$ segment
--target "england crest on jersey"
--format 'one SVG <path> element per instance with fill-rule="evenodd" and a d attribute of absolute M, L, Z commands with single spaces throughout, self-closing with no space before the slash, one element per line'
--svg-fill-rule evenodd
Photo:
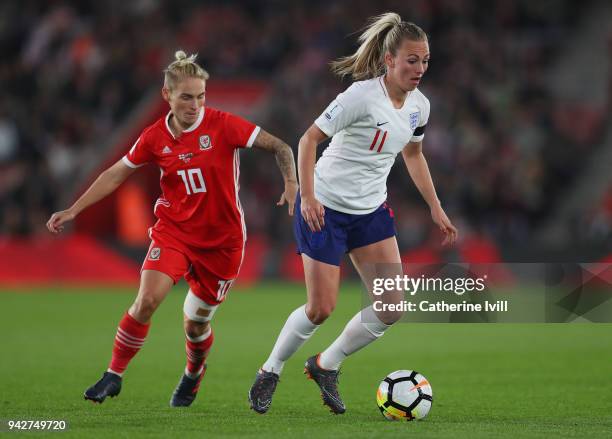
<path fill-rule="evenodd" d="M 415 130 L 417 127 L 419 119 L 419 112 L 413 112 L 415 113 L 410 113 L 409 118 L 410 128 L 411 130 Z"/>
<path fill-rule="evenodd" d="M 208 135 L 203 135 L 199 137 L 199 142 L 200 150 L 207 150 L 211 148 L 212 146 L 210 138 Z"/>

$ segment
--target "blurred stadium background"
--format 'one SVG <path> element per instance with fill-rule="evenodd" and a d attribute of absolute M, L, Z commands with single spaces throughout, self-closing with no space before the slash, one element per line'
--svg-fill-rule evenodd
<path fill-rule="evenodd" d="M 0 90 L 0 287 L 51 283 L 137 283 L 139 265 L 148 244 L 146 230 L 153 222 L 152 203 L 158 194 L 158 171 L 151 166 L 137 173 L 112 196 L 83 213 L 61 238 L 52 237 L 44 227 L 51 212 L 68 207 L 100 172 L 127 151 L 142 128 L 167 110 L 159 94 L 163 70 L 177 48 L 199 53 L 199 62 L 211 73 L 206 104 L 246 116 L 297 149 L 298 138 L 339 91 L 349 85 L 332 76 L 326 63 L 355 49 L 357 32 L 369 16 L 392 10 L 423 27 L 430 36 L 432 63 L 421 88 L 431 101 L 433 110 L 423 148 L 443 204 L 462 233 L 457 247 L 443 250 L 427 209 L 401 163 L 394 167 L 389 180 L 389 200 L 396 213 L 401 248 L 405 262 L 524 262 L 563 261 L 586 262 L 612 261 L 612 125 L 609 118 L 612 99 L 612 7 L 608 1 L 528 0 L 493 2 L 471 0 L 369 1 L 161 1 L 22 1 L 4 1 L 0 5 Z M 265 278 L 302 281 L 300 262 L 294 254 L 291 221 L 284 210 L 275 206 L 283 186 L 271 155 L 247 151 L 241 153 L 241 194 L 249 235 L 247 258 L 239 280 L 245 285 Z"/>

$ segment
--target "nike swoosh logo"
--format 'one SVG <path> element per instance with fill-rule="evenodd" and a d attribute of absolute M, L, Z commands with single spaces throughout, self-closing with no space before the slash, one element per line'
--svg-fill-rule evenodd
<path fill-rule="evenodd" d="M 262 400 L 259 398 L 258 397 L 257 402 L 258 406 L 260 407 L 267 408 L 271 405 L 271 401 L 269 400 Z"/>
<path fill-rule="evenodd" d="M 344 408 L 345 408 L 345 406 L 343 402 L 337 398 L 327 391 L 322 389 L 322 393 L 326 393 L 324 394 L 334 403 L 338 406 Z"/>
<path fill-rule="evenodd" d="M 389 122 L 382 122 L 384 123 L 377 122 L 377 127 L 379 127 L 388 123 Z"/>

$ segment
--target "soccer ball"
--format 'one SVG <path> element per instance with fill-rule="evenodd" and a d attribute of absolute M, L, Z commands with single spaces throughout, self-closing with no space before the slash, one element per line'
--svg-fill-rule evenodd
<path fill-rule="evenodd" d="M 407 421 L 423 419 L 429 413 L 433 400 L 433 394 L 431 385 L 425 377 L 416 371 L 402 370 L 398 370 L 388 375 L 383 379 L 378 388 L 377 393 L 377 403 L 380 410 L 384 417 L 389 420 L 402 420 Z"/>

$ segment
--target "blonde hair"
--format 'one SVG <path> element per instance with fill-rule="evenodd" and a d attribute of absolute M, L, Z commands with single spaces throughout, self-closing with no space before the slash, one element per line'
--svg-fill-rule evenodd
<path fill-rule="evenodd" d="M 169 64 L 167 68 L 163 70 L 164 76 L 164 86 L 170 90 L 174 88 L 178 82 L 185 78 L 190 77 L 199 78 L 203 80 L 208 80 L 209 76 L 208 72 L 195 62 L 198 54 L 193 54 L 189 56 L 182 50 L 175 51 L 175 61 Z"/>
<path fill-rule="evenodd" d="M 369 23 L 357 40 L 361 43 L 355 54 L 330 62 L 331 70 L 337 75 L 343 77 L 350 74 L 354 80 L 360 80 L 369 79 L 380 75 L 385 72 L 384 56 L 386 52 L 395 55 L 404 38 L 413 41 L 427 41 L 427 35 L 420 27 L 413 23 L 403 21 L 398 13 L 388 12 L 369 19 Z"/>

